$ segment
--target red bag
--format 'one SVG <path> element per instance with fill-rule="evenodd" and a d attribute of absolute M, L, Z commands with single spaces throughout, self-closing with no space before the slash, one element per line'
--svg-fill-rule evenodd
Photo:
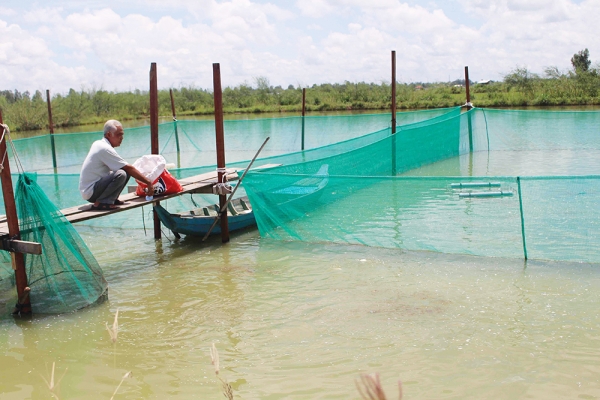
<path fill-rule="evenodd" d="M 183 191 L 183 188 L 179 182 L 165 169 L 153 183 L 154 193 L 155 196 L 176 193 Z M 136 191 L 136 195 L 140 196 L 144 196 L 146 194 L 144 190 L 148 186 L 136 180 L 138 184 Z"/>

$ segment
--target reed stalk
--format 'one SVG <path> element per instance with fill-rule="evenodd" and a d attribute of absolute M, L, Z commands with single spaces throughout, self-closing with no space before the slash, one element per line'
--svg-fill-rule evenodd
<path fill-rule="evenodd" d="M 42 378 L 48 387 L 50 391 L 51 396 L 56 399 L 59 400 L 58 392 L 60 383 L 65 375 L 68 369 L 69 368 L 66 368 L 63 374 L 57 382 L 55 384 L 55 362 L 52 363 L 52 368 L 49 379 L 47 380 L 45 379 L 43 375 Z"/>
<path fill-rule="evenodd" d="M 215 373 L 222 385 L 222 391 L 224 396 L 229 400 L 233 400 L 234 396 L 233 394 L 233 390 L 231 386 L 227 381 L 222 379 L 219 375 L 219 355 L 216 347 L 213 342 L 210 350 L 211 358 L 211 362 L 215 369 Z"/>
<path fill-rule="evenodd" d="M 122 384 L 124 380 L 132 376 L 132 371 L 127 371 L 129 372 L 125 373 L 116 389 L 111 397 L 111 400 L 113 400 L 118 391 Z"/>
<path fill-rule="evenodd" d="M 117 309 L 113 323 L 111 328 L 107 325 L 109 324 L 105 322 L 106 328 L 110 336 L 112 342 L 115 343 L 117 342 L 118 332 L 118 318 L 119 310 Z"/>

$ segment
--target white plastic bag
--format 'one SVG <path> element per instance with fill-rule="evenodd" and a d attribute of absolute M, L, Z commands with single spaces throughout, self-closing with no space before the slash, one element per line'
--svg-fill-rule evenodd
<path fill-rule="evenodd" d="M 145 155 L 137 159 L 132 165 L 137 169 L 147 178 L 153 183 L 162 173 L 165 170 L 166 162 L 165 158 L 161 155 Z"/>

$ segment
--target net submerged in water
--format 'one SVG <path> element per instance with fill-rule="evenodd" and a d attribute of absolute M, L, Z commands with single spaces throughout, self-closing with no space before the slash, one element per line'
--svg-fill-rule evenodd
<path fill-rule="evenodd" d="M 399 126 L 394 136 L 389 130 L 380 135 L 371 135 L 305 152 L 306 158 L 265 171 L 252 171 L 246 175 L 244 186 L 254 210 L 261 236 L 281 240 L 345 243 L 394 248 L 490 256 L 589 262 L 600 262 L 600 224 L 596 215 L 600 207 L 600 182 L 598 157 L 600 153 L 600 112 L 509 111 L 474 109 L 467 112 L 451 112 L 428 120 Z M 329 171 L 326 184 L 284 199 L 279 195 L 284 188 L 297 186 L 307 179 L 319 177 L 317 171 L 325 165 Z M 308 155 L 317 151 L 328 156 L 311 159 Z M 507 175 L 497 175 L 497 171 L 508 171 Z"/>
<path fill-rule="evenodd" d="M 101 268 L 89 249 L 75 229 L 48 198 L 36 182 L 36 174 L 20 174 L 16 187 L 15 196 L 22 240 L 42 243 L 42 255 L 24 254 L 25 266 L 28 279 L 28 285 L 31 289 L 30 298 L 32 309 L 36 314 L 68 312 L 86 307 L 105 299 L 107 294 L 107 284 Z M 5 264 L 0 271 L 0 281 L 4 282 L 3 289 L 14 284 L 11 268 Z M 9 261 L 9 257 L 3 256 L 4 261 Z"/>

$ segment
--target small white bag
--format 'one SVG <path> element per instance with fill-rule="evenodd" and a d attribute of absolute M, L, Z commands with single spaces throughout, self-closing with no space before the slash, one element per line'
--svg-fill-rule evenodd
<path fill-rule="evenodd" d="M 137 169 L 147 178 L 153 183 L 162 173 L 165 170 L 166 162 L 165 158 L 161 155 L 145 155 L 137 159 L 132 165 Z"/>

